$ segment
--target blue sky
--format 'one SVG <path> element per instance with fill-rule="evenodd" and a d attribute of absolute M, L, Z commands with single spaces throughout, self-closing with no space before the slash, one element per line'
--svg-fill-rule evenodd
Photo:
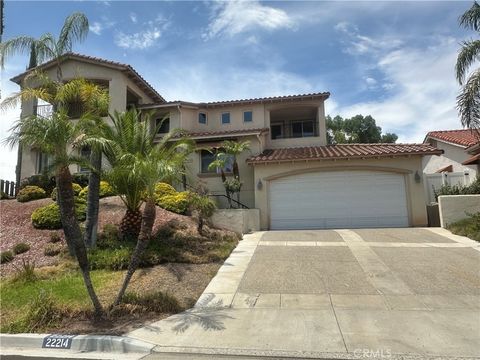
<path fill-rule="evenodd" d="M 385 132 L 396 132 L 400 142 L 420 142 L 429 130 L 460 128 L 455 106 L 455 98 L 458 91 L 453 69 L 460 42 L 476 35 L 458 27 L 458 17 L 472 5 L 471 1 L 350 2 L 340 1 L 243 2 L 107 1 L 35 2 L 5 1 L 5 39 L 22 34 L 38 36 L 46 32 L 58 33 L 66 16 L 75 11 L 83 11 L 90 20 L 90 32 L 85 42 L 74 47 L 77 52 L 131 64 L 139 72 L 168 100 L 209 101 L 328 91 L 332 93 L 327 105 L 327 113 L 333 115 L 352 116 L 356 114 L 372 115 Z M 3 97 L 18 89 L 8 78 L 24 70 L 28 60 L 25 55 L 9 59 L 2 73 L 1 85 Z M 0 162 L 0 178 L 14 178 L 15 153 L 3 147 Z M 19 113 L 18 109 L 1 114 L 0 131 L 3 137 Z"/>

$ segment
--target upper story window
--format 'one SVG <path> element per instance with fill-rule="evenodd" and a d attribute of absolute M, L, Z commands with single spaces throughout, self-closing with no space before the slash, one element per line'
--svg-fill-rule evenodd
<path fill-rule="evenodd" d="M 217 155 L 216 151 L 211 152 L 206 150 L 202 150 L 200 153 L 201 163 L 201 173 L 207 174 L 211 174 L 220 173 L 221 169 L 220 168 L 212 169 L 209 168 L 210 164 L 216 159 Z M 223 169 L 223 171 L 227 173 L 232 172 L 233 172 L 233 157 L 229 157 L 226 159 L 226 163 Z"/>
<path fill-rule="evenodd" d="M 48 172 L 50 167 L 52 163 L 52 157 L 47 154 L 42 152 L 38 152 L 37 155 L 37 174 L 42 174 Z"/>
<path fill-rule="evenodd" d="M 157 118 L 156 121 L 156 128 L 158 129 L 157 133 L 160 134 L 168 133 L 170 130 L 170 120 L 167 116 L 166 118 Z"/>
<path fill-rule="evenodd" d="M 301 137 L 313 137 L 314 135 L 314 122 L 311 120 L 308 120 L 304 121 L 297 121 L 292 123 L 292 137 L 296 138 Z"/>
<path fill-rule="evenodd" d="M 279 124 L 276 125 L 272 124 L 271 127 L 271 138 L 274 139 L 279 139 L 283 138 L 283 126 Z"/>
<path fill-rule="evenodd" d="M 224 124 L 230 124 L 230 114 L 229 112 L 225 112 L 221 114 L 221 123 Z"/>
<path fill-rule="evenodd" d="M 243 121 L 246 122 L 252 122 L 253 120 L 253 112 L 251 111 L 244 111 L 243 114 Z"/>
<path fill-rule="evenodd" d="M 198 113 L 198 122 L 201 124 L 207 124 L 207 114 L 203 112 L 199 112 L 201 113 Z"/>

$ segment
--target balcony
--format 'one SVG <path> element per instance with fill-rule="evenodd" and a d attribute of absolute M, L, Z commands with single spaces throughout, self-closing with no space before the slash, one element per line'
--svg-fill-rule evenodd
<path fill-rule="evenodd" d="M 270 128 L 271 140 L 284 139 L 302 138 L 309 137 L 313 137 L 318 136 L 318 122 L 314 119 L 306 119 L 302 120 L 287 120 L 271 122 Z"/>

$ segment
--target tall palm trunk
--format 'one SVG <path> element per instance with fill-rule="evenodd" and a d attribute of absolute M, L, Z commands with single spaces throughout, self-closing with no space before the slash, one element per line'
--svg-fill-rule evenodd
<path fill-rule="evenodd" d="M 67 165 L 58 169 L 56 175 L 57 192 L 59 199 L 59 205 L 62 224 L 65 237 L 68 245 L 73 248 L 89 295 L 94 307 L 96 318 L 103 316 L 104 312 L 102 307 L 95 292 L 90 276 L 89 266 L 86 249 L 82 236 L 81 230 L 75 215 L 75 208 L 74 193 L 72 187 L 72 177 Z"/>
<path fill-rule="evenodd" d="M 85 243 L 87 247 L 92 248 L 96 246 L 99 209 L 100 178 L 100 174 L 102 161 L 102 153 L 94 149 L 93 148 L 90 157 L 90 161 L 93 168 L 89 176 L 87 205 L 86 224 L 84 238 Z"/>
<path fill-rule="evenodd" d="M 228 189 L 226 187 L 225 189 L 228 203 L 230 208 L 232 208 L 232 203 L 230 193 Z M 220 168 L 221 174 L 222 184 L 224 184 L 227 179 L 225 173 L 222 167 L 221 170 Z"/>
<path fill-rule="evenodd" d="M 153 199 L 148 199 L 145 204 L 145 207 L 143 212 L 141 228 L 136 247 L 132 256 L 127 273 L 122 286 L 113 305 L 113 306 L 117 306 L 121 302 L 126 290 L 133 275 L 140 263 L 140 259 L 144 252 L 147 247 L 152 235 L 153 226 L 155 221 L 156 212 L 156 208 L 155 203 Z"/>

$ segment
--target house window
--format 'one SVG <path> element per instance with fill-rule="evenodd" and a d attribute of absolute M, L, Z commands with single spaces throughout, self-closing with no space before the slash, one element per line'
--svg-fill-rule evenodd
<path fill-rule="evenodd" d="M 296 138 L 303 137 L 310 137 L 314 136 L 314 122 L 309 120 L 310 121 L 300 121 L 292 123 L 292 137 Z"/>
<path fill-rule="evenodd" d="M 283 136 L 282 125 L 278 124 L 276 125 L 271 125 L 271 138 L 274 139 L 278 139 L 283 138 Z"/>
<path fill-rule="evenodd" d="M 230 113 L 228 112 L 223 112 L 221 116 L 221 120 L 222 124 L 229 124 L 230 122 Z"/>
<path fill-rule="evenodd" d="M 215 151 L 211 152 L 206 150 L 202 150 L 200 154 L 201 160 L 201 173 L 207 174 L 211 174 L 220 173 L 221 169 L 220 168 L 214 169 L 209 169 L 210 164 L 217 158 L 217 152 Z M 223 169 L 225 173 L 233 172 L 233 157 L 229 156 L 227 159 L 226 164 Z"/>
<path fill-rule="evenodd" d="M 80 151 L 80 157 L 86 160 L 86 161 L 90 161 L 91 149 L 88 147 L 82 147 Z M 88 167 L 84 166 L 79 166 L 79 172 L 89 172 L 90 170 Z"/>
<path fill-rule="evenodd" d="M 207 114 L 202 112 L 201 112 L 199 113 L 198 114 L 198 122 L 201 124 L 207 124 Z"/>
<path fill-rule="evenodd" d="M 252 122 L 253 120 L 253 112 L 251 111 L 244 111 L 243 116 L 244 123 L 245 122 Z"/>
<path fill-rule="evenodd" d="M 48 172 L 51 165 L 51 158 L 48 154 L 40 152 L 38 152 L 37 155 L 37 173 L 40 174 Z"/>
<path fill-rule="evenodd" d="M 157 118 L 156 121 L 156 127 L 158 130 L 157 134 L 161 134 L 168 133 L 170 130 L 170 120 L 167 116 L 166 118 Z"/>

